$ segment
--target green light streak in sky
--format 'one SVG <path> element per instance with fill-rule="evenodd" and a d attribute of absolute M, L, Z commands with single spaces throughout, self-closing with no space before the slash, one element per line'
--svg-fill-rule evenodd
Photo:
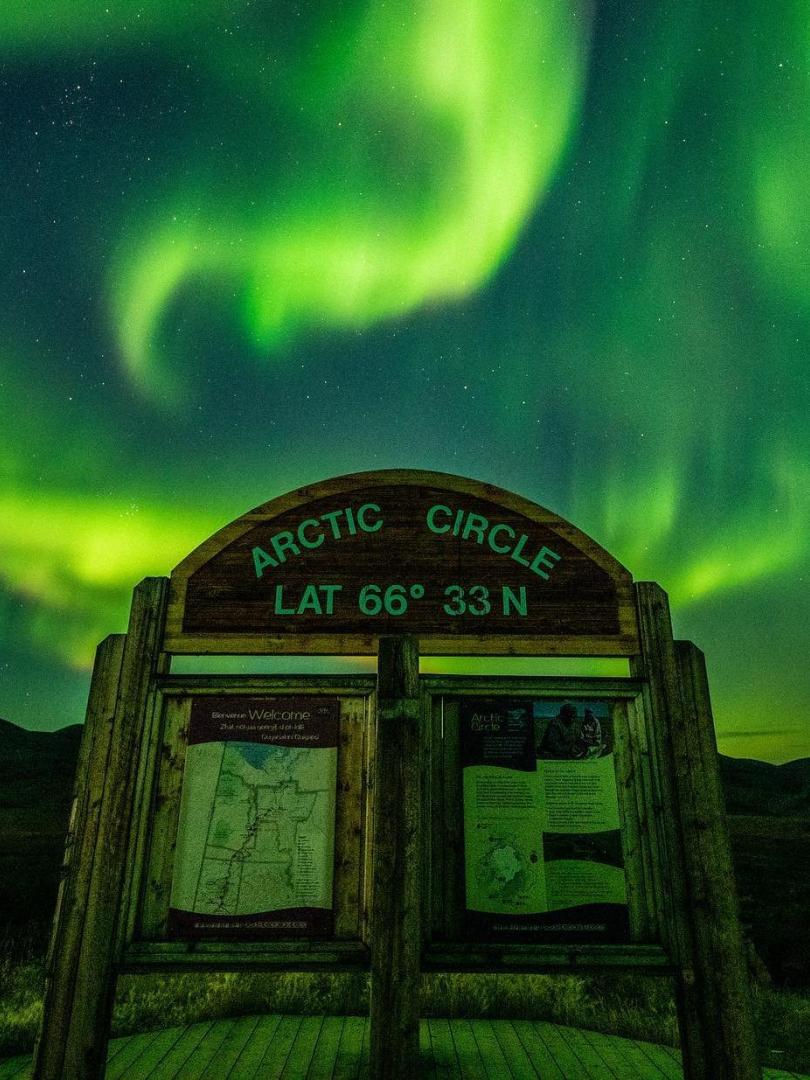
<path fill-rule="evenodd" d="M 124 359 L 137 382 L 167 392 L 173 380 L 160 361 L 160 330 L 170 303 L 182 285 L 210 276 L 237 297 L 245 329 L 259 349 L 274 351 L 304 331 L 332 327 L 362 328 L 430 302 L 466 296 L 496 270 L 554 170 L 570 130 L 582 86 L 586 26 L 561 0 L 528 5 L 521 0 L 433 0 L 417 5 L 373 5 L 333 63 L 325 62 L 301 91 L 295 122 L 306 126 L 306 149 L 290 175 L 273 164 L 259 189 L 240 194 L 238 175 L 224 202 L 209 194 L 222 187 L 222 176 L 206 176 L 203 162 L 191 191 L 165 189 L 158 218 L 136 221 L 122 249 L 120 265 L 114 276 L 114 306 Z M 274 106 L 271 89 L 255 79 L 253 106 L 258 115 Z"/>
<path fill-rule="evenodd" d="M 740 36 L 747 71 L 757 73 L 756 96 L 753 100 L 744 96 L 748 87 L 743 87 L 741 100 L 749 100 L 754 116 L 740 116 L 738 134 L 740 153 L 749 162 L 745 175 L 751 177 L 754 210 L 753 253 L 773 288 L 807 312 L 810 308 L 810 188 L 806 182 L 810 165 L 810 8 L 804 0 L 792 0 L 780 6 L 778 19 L 769 26 L 766 41 L 756 19 L 761 13 L 755 5 L 746 5 Z"/>
<path fill-rule="evenodd" d="M 686 566 L 675 570 L 672 577 L 671 595 L 674 602 L 685 605 L 721 593 L 734 591 L 766 578 L 772 578 L 789 569 L 807 555 L 807 538 L 810 534 L 810 466 L 784 454 L 775 458 L 773 465 L 773 489 L 777 496 L 769 502 L 761 498 L 740 508 L 730 521 L 726 520 L 715 536 L 704 531 L 698 554 L 686 560 Z"/>
<path fill-rule="evenodd" d="M 34 607 L 28 625 L 34 641 L 77 667 L 89 669 L 97 642 L 110 631 L 110 626 L 125 624 L 129 594 L 134 584 L 148 574 L 164 574 L 221 523 L 208 514 L 181 514 L 173 506 L 118 504 L 108 499 L 94 503 L 86 497 L 49 492 L 35 495 L 5 490 L 0 497 L 0 581 L 13 594 L 23 598 Z"/>

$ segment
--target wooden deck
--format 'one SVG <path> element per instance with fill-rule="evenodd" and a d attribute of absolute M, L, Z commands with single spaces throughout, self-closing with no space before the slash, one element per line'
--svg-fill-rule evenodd
<path fill-rule="evenodd" d="M 368 1020 L 363 1017 L 272 1015 L 194 1024 L 111 1040 L 106 1076 L 108 1080 L 347 1080 L 368 1077 Z M 433 1019 L 422 1021 L 420 1032 L 422 1063 L 419 1077 L 458 1077 L 469 1080 L 682 1080 L 678 1051 L 667 1047 L 537 1021 L 519 1020 L 457 1020 Z M 30 1055 L 0 1062 L 0 1080 L 15 1080 L 30 1077 Z M 767 1068 L 762 1072 L 767 1080 L 796 1080 L 799 1074 Z"/>

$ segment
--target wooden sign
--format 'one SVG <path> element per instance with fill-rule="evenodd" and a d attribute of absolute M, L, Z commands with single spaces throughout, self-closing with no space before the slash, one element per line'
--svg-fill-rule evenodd
<path fill-rule="evenodd" d="M 514 495 L 469 480 L 428 473 L 379 472 L 346 477 L 274 500 L 218 532 L 172 573 L 167 646 L 176 651 L 259 651 L 296 652 L 304 648 L 326 652 L 374 652 L 380 635 L 406 633 L 418 635 L 422 651 L 430 653 L 508 652 L 630 655 L 638 648 L 629 573 L 600 547 L 562 519 Z"/>
<path fill-rule="evenodd" d="M 146 579 L 135 589 L 128 632 L 101 642 L 93 678 L 33 1073 L 35 1080 L 101 1080 L 117 974 L 156 970 L 370 971 L 370 1074 L 382 1080 L 413 1080 L 425 1071 L 419 1057 L 419 990 L 422 970 L 483 972 L 629 969 L 674 975 L 685 1078 L 751 1080 L 759 1076 L 703 656 L 690 642 L 674 642 L 666 595 L 655 583 L 637 583 L 609 553 L 565 520 L 522 497 L 472 480 L 431 472 L 387 471 L 340 477 L 274 499 L 219 530 L 165 578 Z M 631 677 L 431 676 L 420 672 L 420 655 L 628 656 Z M 172 674 L 172 655 L 250 654 L 376 654 L 378 676 Z"/>

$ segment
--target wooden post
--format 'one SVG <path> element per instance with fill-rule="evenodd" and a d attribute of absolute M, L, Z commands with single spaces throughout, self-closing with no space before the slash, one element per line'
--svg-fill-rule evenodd
<path fill-rule="evenodd" d="M 419 994 L 421 947 L 421 919 L 420 762 L 418 647 L 415 637 L 381 637 L 379 645 L 377 739 L 373 790 L 374 814 L 371 929 L 370 1074 L 377 1080 L 410 1080 L 419 1076 Z"/>
<path fill-rule="evenodd" d="M 720 1015 L 731 1003 L 727 987 L 725 1002 L 719 989 L 723 979 L 716 970 L 719 954 L 705 955 L 705 948 L 723 949 L 717 938 L 728 934 L 729 911 L 724 911 L 725 929 L 720 932 L 714 925 L 714 913 L 706 910 L 706 895 L 716 896 L 724 882 L 716 877 L 715 856 L 701 837 L 706 773 L 700 771 L 703 755 L 697 749 L 706 735 L 695 736 L 696 697 L 684 707 L 681 663 L 676 653 L 666 593 L 654 582 L 636 584 L 642 659 L 633 672 L 646 678 L 645 703 L 653 765 L 657 782 L 658 818 L 664 850 L 664 875 L 668 893 L 663 908 L 666 924 L 663 929 L 675 966 L 676 994 L 685 1080 L 759 1080 L 750 1019 L 741 1021 L 748 1034 L 736 1042 L 721 1031 L 724 1025 L 734 1029 L 733 1021 Z M 737 993 L 744 1002 L 748 992 L 745 980 Z"/>
<path fill-rule="evenodd" d="M 46 964 L 46 979 L 42 1020 L 34 1054 L 34 1077 L 61 1077 L 68 1031 L 70 1027 L 77 970 L 80 960 L 85 913 L 98 840 L 99 820 L 117 700 L 125 635 L 110 635 L 97 648 L 74 785 L 74 792 L 59 891 Z"/>
<path fill-rule="evenodd" d="M 710 1074 L 718 1080 L 753 1080 L 760 1077 L 748 976 L 739 921 L 736 883 L 733 869 L 704 654 L 690 641 L 674 642 L 682 690 L 683 726 L 673 734 L 683 745 L 683 756 L 688 762 L 687 770 L 677 777 L 682 808 L 682 822 L 692 884 L 692 902 L 697 964 L 701 983 L 713 991 L 705 1006 L 712 1006 L 713 1053 Z"/>
<path fill-rule="evenodd" d="M 642 663 L 632 666 L 633 672 L 646 680 L 644 704 L 655 785 L 655 814 L 663 857 L 662 876 L 663 894 L 656 905 L 663 919 L 662 933 L 675 967 L 675 988 L 685 1080 L 699 1080 L 710 1076 L 705 1054 L 707 1037 L 702 1028 L 712 1020 L 702 1014 L 703 1002 L 696 983 L 695 964 L 695 945 L 690 916 L 690 900 L 687 889 L 684 843 L 680 825 L 680 812 L 675 776 L 686 764 L 676 759 L 671 731 L 682 723 L 680 688 L 667 595 L 655 582 L 641 582 L 636 585 Z"/>
<path fill-rule="evenodd" d="M 73 832 L 69 838 L 68 865 L 52 933 L 44 1009 L 34 1057 L 33 1080 L 99 1080 L 104 1074 L 114 989 L 115 937 L 119 915 L 141 734 L 146 702 L 159 661 L 167 581 L 162 578 L 145 579 L 135 588 L 127 636 L 108 637 L 99 648 L 92 683 L 77 786 Z"/>

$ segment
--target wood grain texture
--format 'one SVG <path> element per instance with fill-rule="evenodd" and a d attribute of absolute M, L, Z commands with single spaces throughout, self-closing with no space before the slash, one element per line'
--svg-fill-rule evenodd
<path fill-rule="evenodd" d="M 103 1075 L 115 980 L 114 967 L 121 950 L 119 938 L 128 908 L 127 885 L 130 830 L 136 811 L 137 767 L 151 747 L 142 743 L 152 684 L 156 674 L 164 665 L 160 644 L 163 626 L 167 580 L 149 577 L 135 588 L 128 629 L 123 645 L 114 711 L 107 715 L 108 743 L 89 757 L 85 782 L 93 808 L 98 807 L 92 856 L 81 859 L 83 906 L 77 920 L 79 960 L 75 967 L 69 1012 L 62 1011 L 62 1036 L 56 1044 L 62 1062 L 54 1061 L 47 1031 L 60 1010 L 47 1009 L 36 1068 L 38 1079 L 95 1080 Z M 98 675 L 103 684 L 99 691 L 110 702 L 110 671 Z"/>
<path fill-rule="evenodd" d="M 712 1022 L 703 1012 L 703 1002 L 696 983 L 695 941 L 691 917 L 680 803 L 676 775 L 686 767 L 679 748 L 673 740 L 673 729 L 682 726 L 682 707 L 680 686 L 667 594 L 654 582 L 641 582 L 636 585 L 642 653 L 634 674 L 646 677 L 644 696 L 648 740 L 651 753 L 651 777 L 654 783 L 653 806 L 663 860 L 659 901 L 661 905 L 663 937 L 676 967 L 676 998 L 686 1078 L 692 1080 L 709 1077 L 707 1054 L 710 1036 L 706 1026 Z"/>
<path fill-rule="evenodd" d="M 165 647 L 174 652 L 208 651 L 216 641 L 216 652 L 298 652 L 308 638 L 312 651 L 374 653 L 379 636 L 399 632 L 418 633 L 422 652 L 438 654 L 462 651 L 472 655 L 502 650 L 508 653 L 630 655 L 638 648 L 630 575 L 611 555 L 565 520 L 511 493 L 459 477 L 412 471 L 386 471 L 339 478 L 283 496 L 228 524 L 182 562 L 172 574 Z M 386 586 L 395 583 L 424 585 L 425 597 L 410 600 L 405 614 L 369 616 L 359 610 L 356 599 L 363 584 Z M 437 534 L 426 526 L 427 509 L 437 504 L 471 513 L 502 529 L 491 546 L 485 534 Z M 289 615 L 276 610 L 276 585 L 284 586 L 284 608 L 298 600 L 307 584 L 341 584 L 332 616 L 310 611 Z M 443 611 L 445 589 L 454 584 L 489 588 L 492 608 L 486 615 L 465 614 L 455 617 Z M 255 547 L 274 555 L 273 537 L 283 531 L 295 537 L 304 522 L 304 535 L 318 547 L 297 546 L 298 553 L 284 552 L 283 560 L 257 578 L 252 552 Z M 370 532 L 341 523 L 323 525 L 324 515 L 365 504 L 378 505 L 382 528 Z M 526 588 L 527 615 L 505 614 L 501 588 Z M 559 555 L 546 579 L 525 565 L 544 547 Z M 511 557 L 521 536 L 526 543 Z"/>
<path fill-rule="evenodd" d="M 702 654 L 690 643 L 674 643 L 666 594 L 655 583 L 638 583 L 637 588 L 643 671 L 648 681 L 647 702 L 650 741 L 661 804 L 659 818 L 663 834 L 665 858 L 661 876 L 670 901 L 663 911 L 669 923 L 669 944 L 676 966 L 676 993 L 686 1080 L 751 1080 L 759 1075 L 750 1003 L 736 907 L 734 881 L 727 838 L 707 682 Z"/>
<path fill-rule="evenodd" d="M 124 635 L 113 635 L 101 642 L 97 650 L 74 788 L 74 799 L 59 892 L 47 961 L 43 1014 L 34 1055 L 34 1075 L 42 1080 L 54 1080 L 62 1075 L 66 1045 L 72 1030 L 77 973 L 81 963 L 85 913 L 93 876 L 93 869 L 102 856 L 98 850 L 100 819 L 116 709 L 125 640 Z"/>
<path fill-rule="evenodd" d="M 307 1080 L 376 1080 L 363 1053 L 369 1024 L 362 1016 L 319 1017 L 281 1016 L 275 1015 L 194 1024 L 184 1028 L 124 1037 L 111 1041 L 106 1077 L 110 1080 L 199 1080 L 203 1077 L 248 1080 L 307 1076 Z M 678 1051 L 672 1047 L 539 1021 L 430 1018 L 421 1022 L 418 1074 L 420 1078 L 456 1077 L 462 1080 L 508 1080 L 520 1077 L 529 1080 L 684 1080 Z M 29 1058 L 22 1056 L 0 1062 L 0 1079 L 7 1080 L 29 1077 Z M 758 1075 L 764 1080 L 810 1080 L 795 1072 L 765 1068 Z"/>
<path fill-rule="evenodd" d="M 370 1002 L 371 1037 L 370 1042 L 371 1073 L 380 1080 L 410 1080 L 417 1077 L 421 932 L 421 766 L 420 759 L 418 651 L 414 637 L 382 638 L 379 659 L 377 735 L 373 793 L 375 807 L 372 882 L 372 945 Z"/>
<path fill-rule="evenodd" d="M 729 841 L 704 655 L 691 641 L 677 641 L 675 645 L 683 702 L 682 725 L 672 733 L 686 768 L 677 775 L 692 906 L 698 985 L 705 998 L 704 1009 L 712 1011 L 711 1075 L 718 1080 L 753 1080 L 759 1073 L 747 968 L 740 929 L 736 885 Z"/>
<path fill-rule="evenodd" d="M 611 708 L 611 715 L 614 743 L 616 781 L 620 822 L 620 832 L 630 926 L 630 936 L 632 941 L 650 941 L 652 937 L 652 928 L 649 923 L 648 914 L 647 882 L 645 881 L 643 847 L 644 842 L 635 794 L 636 772 L 629 729 L 630 720 L 626 702 L 613 702 Z"/>

